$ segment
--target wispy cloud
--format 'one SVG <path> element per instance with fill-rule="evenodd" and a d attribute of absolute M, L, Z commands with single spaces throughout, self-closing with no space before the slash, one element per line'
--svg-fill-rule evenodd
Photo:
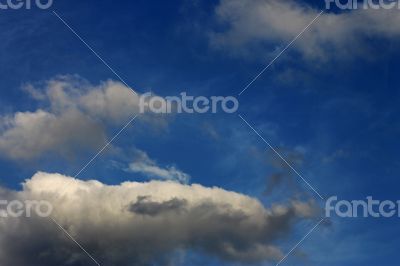
<path fill-rule="evenodd" d="M 216 18 L 225 26 L 223 31 L 215 31 L 211 33 L 210 40 L 213 47 L 227 50 L 233 54 L 242 56 L 255 57 L 265 61 L 266 53 L 278 53 L 281 45 L 285 45 L 305 27 L 320 11 L 303 2 L 294 1 L 264 0 L 222 0 L 215 10 Z M 386 10 L 360 9 L 349 12 L 335 13 L 325 12 L 300 39 L 295 42 L 291 48 L 300 53 L 304 58 L 323 61 L 334 59 L 336 60 L 353 58 L 355 56 L 371 56 L 373 48 L 365 41 L 372 37 L 387 39 L 400 38 L 400 14 L 396 8 Z"/>
<path fill-rule="evenodd" d="M 182 183 L 186 184 L 190 181 L 190 176 L 182 171 L 178 169 L 174 166 L 168 166 L 162 167 L 158 166 L 156 162 L 150 158 L 145 152 L 141 151 L 137 151 L 137 155 L 135 161 L 129 164 L 129 168 L 126 170 L 136 173 L 140 173 L 152 179 L 155 178 L 166 180 L 176 181 Z"/>

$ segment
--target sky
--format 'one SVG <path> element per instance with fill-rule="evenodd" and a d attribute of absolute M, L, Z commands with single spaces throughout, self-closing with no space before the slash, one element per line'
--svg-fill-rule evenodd
<path fill-rule="evenodd" d="M 324 218 L 324 201 L 332 196 L 348 200 L 361 200 L 369 196 L 381 200 L 398 200 L 400 163 L 398 153 L 400 132 L 397 73 L 399 69 L 400 17 L 397 9 L 326 10 L 324 1 L 233 0 L 127 1 L 55 1 L 49 9 L 0 10 L 0 199 L 45 199 L 54 205 L 52 218 L 0 218 L 0 265 L 26 266 L 61 265 L 253 265 L 279 265 L 398 265 L 397 250 L 398 218 Z M 157 114 L 139 111 L 140 96 L 148 92 L 164 98 L 185 92 L 193 96 L 235 96 L 240 104 L 237 112 Z"/>

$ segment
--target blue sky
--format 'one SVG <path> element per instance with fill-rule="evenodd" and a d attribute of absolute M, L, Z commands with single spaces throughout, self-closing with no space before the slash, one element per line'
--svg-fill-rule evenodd
<path fill-rule="evenodd" d="M 1 117 L 5 121 L 19 112 L 51 111 L 49 101 L 32 98 L 27 87 L 43 93 L 49 80 L 76 83 L 77 89 L 90 90 L 108 80 L 120 81 L 51 11 L 55 10 L 137 93 L 153 92 L 161 96 L 177 95 L 184 90 L 194 96 L 232 95 L 239 98 L 240 108 L 235 114 L 175 114 L 154 123 L 139 119 L 126 129 L 113 144 L 77 177 L 83 180 L 95 179 L 106 184 L 115 185 L 125 181 L 145 182 L 159 178 L 128 170 L 131 164 L 141 160 L 167 170 L 175 169 L 190 176 L 189 184 L 200 184 L 205 187 L 217 187 L 256 198 L 267 207 L 277 203 L 286 204 L 292 200 L 315 200 L 321 207 L 324 203 L 295 173 L 286 167 L 276 155 L 240 118 L 239 113 L 291 163 L 325 198 L 334 195 L 344 199 L 363 199 L 368 196 L 384 200 L 397 200 L 399 182 L 398 137 L 400 132 L 397 75 L 400 55 L 397 48 L 400 38 L 399 18 L 395 11 L 335 11 L 336 15 L 328 11 L 239 97 L 242 90 L 286 45 L 326 4 L 318 1 L 298 1 L 269 6 L 272 11 L 262 9 L 263 4 L 276 1 L 118 1 L 55 1 L 50 10 L 3 10 L 0 17 Z M 398 218 L 382 219 L 365 218 L 355 219 L 332 218 L 330 224 L 316 229 L 281 265 L 397 265 Z M 39 171 L 73 176 L 88 162 L 101 146 L 101 135 L 92 136 L 90 127 L 81 143 L 62 142 L 67 146 L 47 147 L 43 152 L 27 157 L 10 155 L 13 149 L 1 146 L 0 175 L 1 184 L 9 189 L 21 190 L 21 183 Z M 250 262 L 227 260 L 209 252 L 188 248 L 183 259 L 174 261 L 175 265 L 250 265 Z M 298 221 L 285 236 L 274 242 L 286 253 L 318 222 L 318 218 Z M 106 123 L 99 126 L 107 140 L 121 129 L 121 123 Z M 8 141 L 4 136 L 10 122 L 2 122 L 0 143 Z M 283 176 L 278 184 L 271 183 L 275 174 Z M 258 261 L 255 265 L 276 265 L 272 262 Z M 37 146 L 26 145 L 24 153 Z M 87 265 L 91 262 L 84 259 L 80 263 Z M 167 255 L 178 258 L 180 254 Z"/>

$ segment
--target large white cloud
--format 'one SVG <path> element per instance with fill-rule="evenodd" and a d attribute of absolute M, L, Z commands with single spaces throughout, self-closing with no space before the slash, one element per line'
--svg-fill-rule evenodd
<path fill-rule="evenodd" d="M 215 47 L 228 50 L 232 53 L 238 55 L 250 55 L 264 60 L 267 53 L 273 53 L 281 49 L 299 33 L 317 16 L 320 11 L 301 1 L 259 0 L 221 0 L 216 9 L 216 16 L 224 26 L 223 31 L 214 31 L 211 35 L 211 44 Z M 304 34 L 301 38 L 296 41 L 291 48 L 301 53 L 307 59 L 329 60 L 333 57 L 340 58 L 347 58 L 357 55 L 369 56 L 373 48 L 369 46 L 368 39 L 372 37 L 376 38 L 391 39 L 400 37 L 400 14 L 398 9 L 358 9 L 350 12 L 334 13 L 325 12 Z"/>
<path fill-rule="evenodd" d="M 209 188 L 198 185 L 183 185 L 178 183 L 155 181 L 145 183 L 127 182 L 113 186 L 106 185 L 94 180 L 90 181 L 82 181 L 58 174 L 51 174 L 39 172 L 23 185 L 23 191 L 18 192 L 0 189 L 0 196 L 4 199 L 44 199 L 52 203 L 54 207 L 53 218 L 61 225 L 103 265 L 153 265 L 158 262 L 165 266 L 175 250 L 195 250 L 227 260 L 242 262 L 257 262 L 269 260 L 279 260 L 283 255 L 279 248 L 275 246 L 275 242 L 287 234 L 296 220 L 312 215 L 313 206 L 309 203 L 293 202 L 285 206 L 280 205 L 267 209 L 257 200 L 245 195 L 216 188 Z M 88 258 L 51 220 L 44 218 L 10 218 L 0 220 L 0 265 L 24 266 L 31 265 L 88 265 Z"/>
<path fill-rule="evenodd" d="M 138 120 L 144 121 L 158 127 L 165 126 L 165 119 L 147 114 L 139 114 L 139 100 L 140 95 L 136 94 L 129 88 L 118 82 L 108 81 L 95 86 L 76 76 L 61 76 L 46 82 L 44 86 L 37 88 L 31 84 L 25 85 L 25 90 L 36 100 L 41 108 L 34 111 L 3 115 L 0 119 L 0 154 L 4 157 L 15 159 L 32 159 L 37 158 L 47 153 L 55 153 L 66 155 L 88 148 L 98 149 L 107 142 L 107 128 L 112 126 L 122 127 L 136 114 L 138 114 Z"/>

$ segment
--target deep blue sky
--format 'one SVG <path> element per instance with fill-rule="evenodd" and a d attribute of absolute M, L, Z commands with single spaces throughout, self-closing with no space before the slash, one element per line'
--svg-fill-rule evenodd
<path fill-rule="evenodd" d="M 38 106 L 21 88 L 22 84 L 42 82 L 59 75 L 76 74 L 94 84 L 117 77 L 57 19 L 52 10 L 56 11 L 138 92 L 152 91 L 164 96 L 186 91 L 194 95 L 237 95 L 243 88 L 272 58 L 263 56 L 237 57 L 226 51 L 215 49 L 209 44 L 209 33 L 221 29 L 213 13 L 219 1 L 124 1 L 56 1 L 51 10 L 18 10 L 3 12 L 0 17 L 0 110 L 3 115 L 19 111 L 34 111 Z M 240 97 L 240 113 L 267 139 L 281 151 L 300 153 L 303 161 L 298 170 L 325 196 L 335 195 L 347 199 L 362 199 L 369 195 L 379 199 L 397 200 L 399 193 L 399 135 L 400 131 L 398 78 L 400 53 L 396 50 L 397 39 L 372 38 L 367 42 L 373 46 L 371 58 L 356 57 L 317 63 L 308 62 L 297 53 L 289 50 Z M 290 193 L 284 186 L 269 198 L 263 195 L 269 176 L 276 171 L 274 155 L 235 113 L 175 116 L 166 132 L 129 128 L 116 141 L 115 146 L 140 148 L 162 164 L 173 164 L 192 176 L 192 183 L 221 187 L 257 197 L 267 205 L 273 200 L 285 201 Z M 309 265 L 398 265 L 397 250 L 400 240 L 395 238 L 399 234 L 398 218 L 376 220 L 372 219 L 333 220 L 331 226 L 318 228 L 300 248 L 309 258 L 305 261 L 292 255 L 284 264 Z M 27 162 L 18 162 L 6 159 L 0 159 L 0 181 L 9 187 L 18 188 L 20 183 L 38 171 L 57 172 L 71 176 L 90 158 L 91 152 L 77 159 L 45 158 Z M 137 180 L 135 176 L 112 167 L 111 163 L 120 159 L 108 154 L 101 157 L 81 175 L 81 179 L 94 178 L 112 184 L 127 180 Z M 282 245 L 288 251 L 313 225 L 306 223 L 298 228 Z M 300 190 L 314 198 L 316 196 L 294 175 L 295 185 L 290 190 Z M 288 70 L 296 70 L 291 79 L 279 78 Z M 214 260 L 193 256 L 211 265 L 222 265 Z M 209 127 L 219 134 L 217 139 L 210 136 Z M 316 0 L 311 5 L 322 7 Z"/>

